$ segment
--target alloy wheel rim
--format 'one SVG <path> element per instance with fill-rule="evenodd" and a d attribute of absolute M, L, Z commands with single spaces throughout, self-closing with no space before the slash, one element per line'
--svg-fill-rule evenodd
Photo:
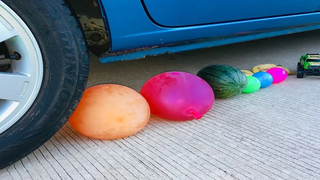
<path fill-rule="evenodd" d="M 31 107 L 39 92 L 42 83 L 43 73 L 43 65 L 41 53 L 39 46 L 31 31 L 23 21 L 14 11 L 1 1 L 0 2 L 0 43 L 5 43 L 9 53 L 17 52 L 22 57 L 17 60 L 9 60 L 5 58 L 0 59 L 0 64 L 6 60 L 9 64 L 10 68 L 5 71 L 0 71 L 0 134 L 2 133 L 16 123 L 27 111 Z"/>

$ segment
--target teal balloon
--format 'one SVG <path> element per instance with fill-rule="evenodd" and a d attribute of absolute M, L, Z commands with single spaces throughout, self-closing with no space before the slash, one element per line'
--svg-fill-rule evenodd
<path fill-rule="evenodd" d="M 245 89 L 244 88 L 243 93 L 252 93 L 260 89 L 261 85 L 261 83 L 258 78 L 251 76 L 247 76 L 247 85 Z"/>

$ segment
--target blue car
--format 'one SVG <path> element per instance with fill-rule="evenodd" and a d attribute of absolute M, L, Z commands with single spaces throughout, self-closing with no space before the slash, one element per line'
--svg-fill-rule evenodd
<path fill-rule="evenodd" d="M 188 0 L 0 0 L 0 168 L 4 168 L 25 156 L 40 146 L 58 131 L 75 109 L 85 89 L 89 68 L 89 51 L 100 57 L 101 63 L 142 58 L 146 56 L 177 52 L 210 47 L 311 30 L 320 29 L 320 0 L 246 0 L 236 1 L 200 0 L 196 1 Z"/>

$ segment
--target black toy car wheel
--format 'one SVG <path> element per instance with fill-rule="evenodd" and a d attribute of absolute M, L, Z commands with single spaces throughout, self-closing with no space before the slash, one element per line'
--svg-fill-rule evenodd
<path fill-rule="evenodd" d="M 0 103 L 0 168 L 3 168 L 22 158 L 40 146 L 58 131 L 60 128 L 68 119 L 77 105 L 83 93 L 86 84 L 88 73 L 89 58 L 82 30 L 80 29 L 77 21 L 66 4 L 63 0 L 0 0 Z"/>
<path fill-rule="evenodd" d="M 300 62 L 298 62 L 297 67 L 297 78 L 303 78 L 304 74 L 304 70 Z"/>

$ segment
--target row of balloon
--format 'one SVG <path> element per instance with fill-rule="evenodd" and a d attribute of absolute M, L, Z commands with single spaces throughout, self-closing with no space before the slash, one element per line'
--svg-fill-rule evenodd
<path fill-rule="evenodd" d="M 70 124 L 75 130 L 88 137 L 100 139 L 118 139 L 133 135 L 145 127 L 149 120 L 151 113 L 159 117 L 170 120 L 182 121 L 194 119 L 199 119 L 210 110 L 214 103 L 215 97 L 214 91 L 209 81 L 206 81 L 198 76 L 186 72 L 174 71 L 159 74 L 148 80 L 143 86 L 140 93 L 128 87 L 115 84 L 104 84 L 91 87 L 86 89 L 78 106 L 72 115 L 69 119 Z M 282 82 L 285 78 L 276 68 L 270 71 L 257 73 L 252 76 L 247 76 L 247 85 L 243 92 L 250 93 L 255 91 L 262 87 L 266 87 L 273 83 Z"/>
<path fill-rule="evenodd" d="M 149 120 L 151 112 L 156 116 L 170 120 L 188 120 L 201 118 L 203 114 L 210 110 L 214 102 L 214 94 L 210 86 L 198 76 L 184 72 L 166 72 L 157 75 L 148 80 L 142 88 L 140 93 L 128 87 L 115 84 L 104 84 L 91 87 L 86 89 L 78 106 L 69 119 L 70 124 L 75 130 L 84 135 L 92 138 L 101 139 L 118 139 L 133 135 L 145 127 Z"/>
<path fill-rule="evenodd" d="M 243 92 L 246 93 L 252 93 L 260 89 L 261 88 L 265 88 L 271 85 L 272 84 L 274 84 L 282 82 L 287 78 L 287 73 L 283 68 L 277 67 L 273 67 L 264 72 L 263 71 L 255 73 L 251 76 L 248 75 L 247 78 L 247 85 Z"/>

